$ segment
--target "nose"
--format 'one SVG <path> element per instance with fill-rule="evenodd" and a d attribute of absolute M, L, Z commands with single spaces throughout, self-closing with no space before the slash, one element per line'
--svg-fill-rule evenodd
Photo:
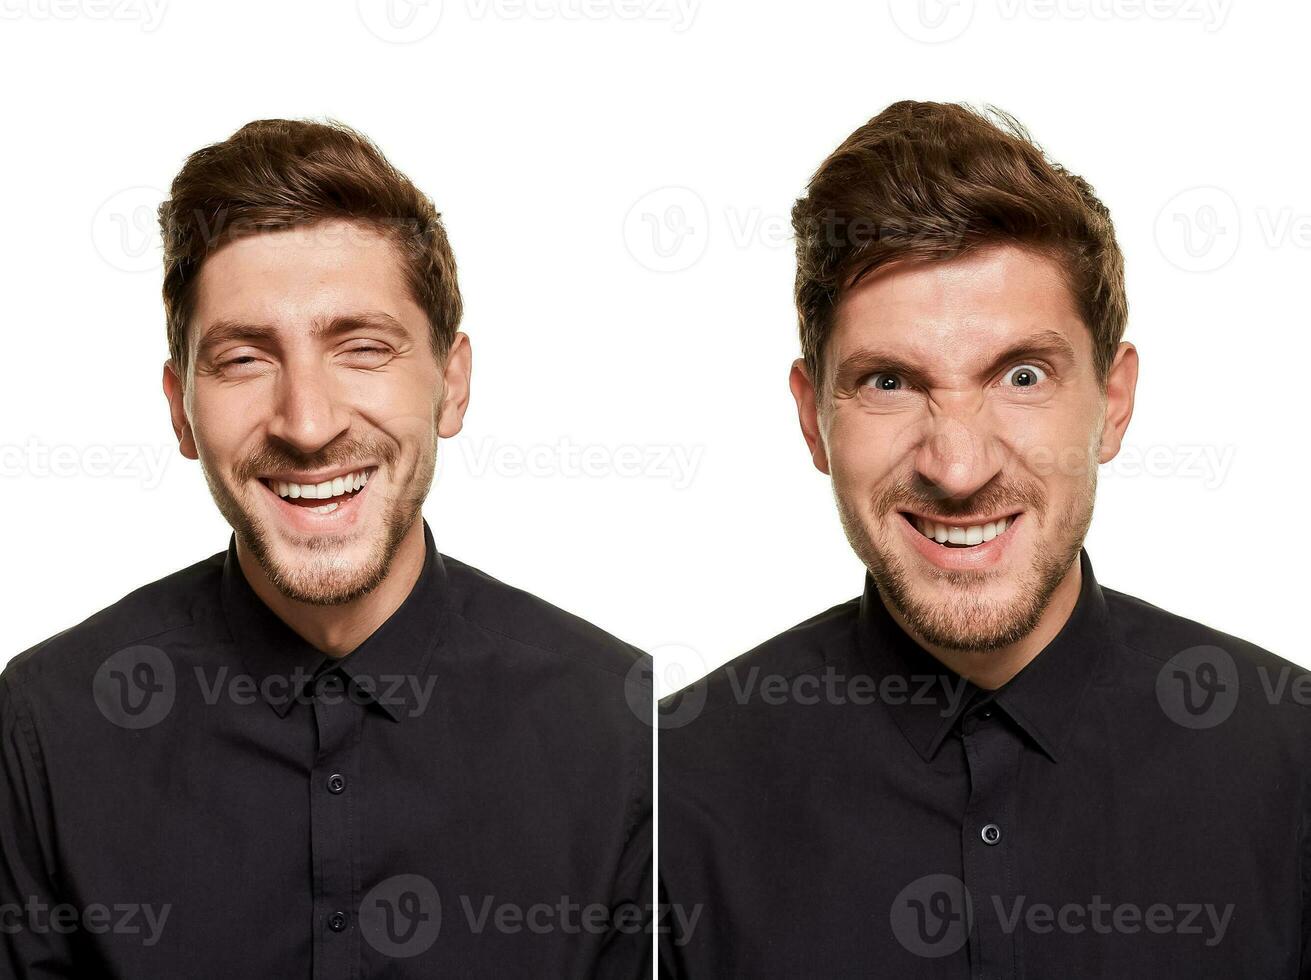
<path fill-rule="evenodd" d="M 288 445 L 303 455 L 313 454 L 343 434 L 349 426 L 349 413 L 331 373 L 319 358 L 305 357 L 286 361 L 277 381 L 273 411 L 267 427 L 269 436 Z"/>
<path fill-rule="evenodd" d="M 948 410 L 936 411 L 924 427 L 922 440 L 917 445 L 914 456 L 914 468 L 922 490 L 935 500 L 964 501 L 977 493 L 997 476 L 1002 467 L 1000 444 L 991 431 L 985 408 L 968 413 Z"/>

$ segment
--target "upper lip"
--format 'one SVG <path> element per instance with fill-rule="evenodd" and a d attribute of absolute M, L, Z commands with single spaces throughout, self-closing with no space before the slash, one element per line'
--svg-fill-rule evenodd
<path fill-rule="evenodd" d="M 1004 518 L 1018 516 L 1022 511 L 1014 511 L 1000 512 L 993 516 L 969 517 L 948 517 L 933 515 L 928 515 L 913 511 L 901 510 L 901 513 L 935 523 L 953 526 L 966 527 L 996 522 Z"/>
<path fill-rule="evenodd" d="M 376 464 L 363 464 L 345 468 L 339 468 L 314 472 L 291 472 L 287 471 L 263 475 L 259 478 L 267 481 L 314 485 L 359 472 L 368 472 L 376 468 Z"/>

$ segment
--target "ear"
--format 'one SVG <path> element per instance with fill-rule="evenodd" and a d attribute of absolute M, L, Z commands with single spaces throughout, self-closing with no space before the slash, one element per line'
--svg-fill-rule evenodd
<path fill-rule="evenodd" d="M 446 358 L 443 371 L 444 381 L 444 391 L 438 426 L 439 437 L 450 438 L 461 430 L 470 395 L 472 358 L 470 341 L 465 333 L 457 332 Z"/>
<path fill-rule="evenodd" d="M 169 403 L 172 425 L 179 444 L 179 450 L 184 457 L 194 460 L 199 459 L 192 429 L 187 417 L 184 402 L 184 383 L 174 362 L 170 359 L 164 363 L 163 378 L 163 389 Z"/>
<path fill-rule="evenodd" d="M 789 382 L 797 408 L 800 426 L 816 468 L 826 475 L 830 474 L 829 464 L 825 447 L 821 436 L 817 408 L 817 393 L 813 382 L 808 373 L 803 359 L 798 359 L 792 363 Z"/>
<path fill-rule="evenodd" d="M 1131 343 L 1121 342 L 1107 378 L 1106 410 L 1098 459 L 1099 463 L 1107 463 L 1118 454 L 1133 411 L 1139 365 L 1138 355 L 1135 347 Z"/>

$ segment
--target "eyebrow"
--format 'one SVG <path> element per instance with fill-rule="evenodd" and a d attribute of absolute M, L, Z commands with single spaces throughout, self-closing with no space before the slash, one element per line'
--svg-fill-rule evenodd
<path fill-rule="evenodd" d="M 316 319 L 309 334 L 315 339 L 329 339 L 361 329 L 380 331 L 400 340 L 409 340 L 409 334 L 402 324 L 391 315 L 380 311 L 364 311 L 336 316 L 328 320 Z M 255 323 L 229 318 L 220 318 L 209 326 L 198 343 L 197 352 L 199 357 L 221 344 L 236 341 L 259 342 L 277 338 L 278 329 L 269 324 Z"/>
<path fill-rule="evenodd" d="M 834 375 L 835 384 L 840 390 L 848 387 L 868 374 L 879 371 L 897 374 L 919 383 L 927 382 L 927 376 L 923 368 L 896 355 L 869 348 L 858 348 L 843 358 L 838 365 Z M 1076 357 L 1075 349 L 1064 336 L 1055 330 L 1043 330 L 1013 342 L 995 356 L 982 372 L 985 376 L 1013 361 L 1027 357 L 1044 356 L 1059 360 L 1074 361 Z"/>

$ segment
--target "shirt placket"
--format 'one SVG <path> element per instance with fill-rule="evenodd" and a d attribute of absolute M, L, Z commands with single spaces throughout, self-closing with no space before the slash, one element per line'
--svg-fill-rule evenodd
<path fill-rule="evenodd" d="M 315 950 L 313 976 L 317 980 L 353 980 L 358 976 L 359 936 L 355 899 L 356 843 L 353 796 L 359 791 L 356 784 L 359 729 L 364 714 L 359 704 L 352 702 L 341 674 L 328 671 L 317 680 L 312 702 L 317 732 L 317 748 L 310 776 L 310 828 L 314 882 L 314 910 Z"/>
<path fill-rule="evenodd" d="M 1018 738 L 997 716 L 997 709 L 989 707 L 963 718 L 961 730 L 969 772 L 970 794 L 961 829 L 964 881 L 973 907 L 973 923 L 970 932 L 971 976 L 977 980 L 999 980 L 1016 977 L 1015 931 L 1007 920 L 1014 889 L 1014 849 L 1018 843 L 1013 805 L 1021 748 Z"/>

